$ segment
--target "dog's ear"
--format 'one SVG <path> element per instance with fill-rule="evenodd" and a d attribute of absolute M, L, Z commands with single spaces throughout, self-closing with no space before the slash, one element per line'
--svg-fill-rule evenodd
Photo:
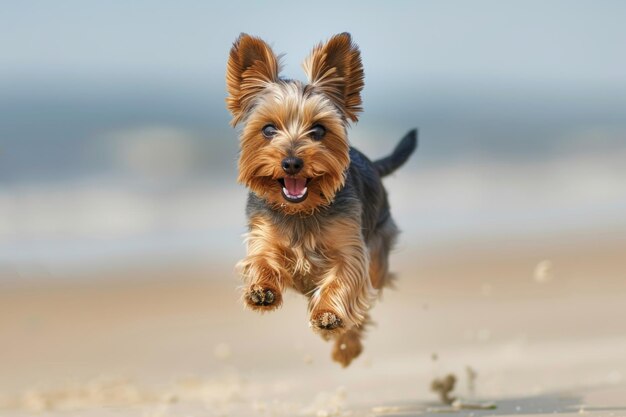
<path fill-rule="evenodd" d="M 256 96 L 271 83 L 276 82 L 279 78 L 280 65 L 279 59 L 274 53 L 269 45 L 259 38 L 242 33 L 234 43 L 231 49 L 227 66 L 226 77 L 227 88 L 229 95 L 226 100 L 228 110 L 233 114 L 232 126 L 236 125 L 245 116 Z"/>
<path fill-rule="evenodd" d="M 327 43 L 316 46 L 302 65 L 308 77 L 310 84 L 330 98 L 344 114 L 346 118 L 354 122 L 358 121 L 358 115 L 362 110 L 360 93 L 364 85 L 364 76 L 360 53 L 357 45 L 352 42 L 351 35 L 347 32 L 333 36 Z"/>

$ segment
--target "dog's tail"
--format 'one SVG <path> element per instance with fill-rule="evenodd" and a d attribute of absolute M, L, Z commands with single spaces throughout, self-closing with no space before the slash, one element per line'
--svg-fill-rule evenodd
<path fill-rule="evenodd" d="M 398 144 L 390 155 L 375 161 L 374 164 L 380 176 L 383 177 L 389 175 L 405 163 L 417 147 L 417 140 L 418 134 L 417 129 L 413 129 L 406 134 Z"/>

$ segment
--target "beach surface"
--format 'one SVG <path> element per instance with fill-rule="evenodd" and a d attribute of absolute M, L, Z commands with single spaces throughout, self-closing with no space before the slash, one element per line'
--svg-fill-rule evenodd
<path fill-rule="evenodd" d="M 446 414 L 464 416 L 557 415 L 626 416 L 626 241 L 598 233 L 544 242 L 503 241 L 486 245 L 459 243 L 443 248 L 399 249 L 391 261 L 398 274 L 397 289 L 387 290 L 372 312 L 376 325 L 368 333 L 363 354 L 347 370 L 330 361 L 330 346 L 308 329 L 304 297 L 289 293 L 281 310 L 263 315 L 244 310 L 239 301 L 238 282 L 230 262 L 116 268 L 89 279 L 34 283 L 4 283 L 0 295 L 0 414 L 4 417 L 31 416 L 138 416 L 142 417 L 263 416 L 413 416 Z M 430 388 L 432 380 L 454 373 L 457 383 L 452 394 L 466 404 L 495 406 L 487 410 L 459 409 L 444 405 Z"/>

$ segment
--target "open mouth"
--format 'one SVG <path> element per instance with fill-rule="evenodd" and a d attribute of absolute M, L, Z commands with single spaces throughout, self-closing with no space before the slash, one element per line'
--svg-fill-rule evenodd
<path fill-rule="evenodd" d="M 296 177 L 285 177 L 278 180 L 281 185 L 283 198 L 289 202 L 293 203 L 297 203 L 301 202 L 305 200 L 308 194 L 308 190 L 307 185 L 311 179 Z"/>

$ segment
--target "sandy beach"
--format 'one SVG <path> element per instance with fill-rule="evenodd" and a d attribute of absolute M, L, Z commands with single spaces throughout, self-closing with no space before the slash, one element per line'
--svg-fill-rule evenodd
<path fill-rule="evenodd" d="M 626 24 L 626 1 L 321 1 L 300 3 L 268 0 L 192 2 L 117 1 L 3 2 L 0 14 L 0 389 L 0 417 L 418 417 L 557 416 L 626 417 Z M 418 148 L 402 168 L 383 179 L 393 218 L 401 232 L 390 261 L 397 288 L 386 289 L 370 313 L 374 325 L 367 331 L 361 356 L 345 369 L 330 359 L 332 346 L 310 330 L 305 297 L 286 292 L 281 309 L 263 315 L 243 309 L 235 265 L 245 254 L 247 186 L 259 181 L 293 194 L 286 207 L 312 208 L 318 197 L 331 198 L 344 176 L 350 184 L 344 141 L 374 160 L 400 161 L 404 152 L 388 159 L 398 141 L 416 128 Z M 346 219 L 314 240 L 335 241 L 359 218 L 356 209 L 345 209 Z M 362 207 L 377 207 L 380 195 L 362 197 Z M 330 177 L 336 184 L 315 190 Z"/>
<path fill-rule="evenodd" d="M 237 279 L 230 265 L 213 263 L 114 270 L 88 280 L 26 285 L 6 284 L 0 293 L 0 394 L 0 415 L 10 417 L 37 415 L 60 416 L 136 416 L 147 417 L 190 416 L 411 416 L 450 413 L 463 416 L 554 415 L 626 416 L 626 276 L 625 242 L 599 233 L 530 245 L 520 241 L 414 249 L 400 248 L 392 260 L 399 274 L 398 289 L 387 291 L 372 313 L 377 324 L 368 334 L 364 353 L 346 370 L 330 361 L 330 347 L 307 328 L 305 303 L 301 296 L 289 294 L 281 310 L 262 316 L 243 309 L 238 301 Z M 431 381 L 451 373 L 458 379 L 453 394 L 466 403 L 496 405 L 490 410 L 457 410 L 444 405 L 430 389 Z"/>

